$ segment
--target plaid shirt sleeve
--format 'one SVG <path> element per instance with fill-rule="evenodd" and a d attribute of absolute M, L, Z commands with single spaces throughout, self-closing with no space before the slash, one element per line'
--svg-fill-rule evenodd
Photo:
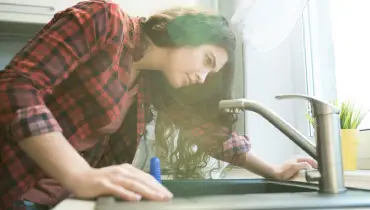
<path fill-rule="evenodd" d="M 5 70 L 0 72 L 0 98 L 2 102 L 0 104 L 0 127 L 5 128 L 9 139 L 18 141 L 31 136 L 54 131 L 61 131 L 60 127 L 50 111 L 44 104 L 43 96 L 69 76 L 70 74 L 79 64 L 84 62 L 100 48 L 114 38 L 115 32 L 116 21 L 120 21 L 119 16 L 120 8 L 115 4 L 110 4 L 103 1 L 85 1 L 56 14 L 49 24 L 42 28 L 38 33 L 12 60 Z"/>
<path fill-rule="evenodd" d="M 244 135 L 239 135 L 234 132 L 230 132 L 230 129 L 225 127 L 219 126 L 213 123 L 205 123 L 191 130 L 191 135 L 196 138 L 201 140 L 198 146 L 200 146 L 200 149 L 207 151 L 211 156 L 217 159 L 225 161 L 231 163 L 235 160 L 235 157 L 250 151 L 251 147 L 250 141 L 248 137 Z"/>
<path fill-rule="evenodd" d="M 219 157 L 221 157 L 220 159 L 231 163 L 234 157 L 249 152 L 251 148 L 251 146 L 249 138 L 245 135 L 240 135 L 234 132 L 233 132 L 226 141 L 223 142 L 223 148 L 222 146 L 223 152 L 222 150 L 223 154 Z M 217 152 L 216 155 L 217 157 Z"/>

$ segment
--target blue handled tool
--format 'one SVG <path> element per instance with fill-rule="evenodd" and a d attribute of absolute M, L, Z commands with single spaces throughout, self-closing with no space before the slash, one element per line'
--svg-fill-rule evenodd
<path fill-rule="evenodd" d="M 159 158 L 155 157 L 153 157 L 152 159 L 151 157 L 150 164 L 150 173 L 157 181 L 161 183 L 161 173 L 160 162 Z"/>

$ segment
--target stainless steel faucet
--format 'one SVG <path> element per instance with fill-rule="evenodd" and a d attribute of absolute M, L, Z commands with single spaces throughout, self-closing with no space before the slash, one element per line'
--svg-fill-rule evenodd
<path fill-rule="evenodd" d="M 291 125 L 279 116 L 273 111 L 266 107 L 254 101 L 243 99 L 236 99 L 220 101 L 219 106 L 221 110 L 232 113 L 238 113 L 245 110 L 252 111 L 262 116 L 289 138 L 312 157 L 318 161 L 319 176 L 313 177 L 309 170 L 306 174 L 306 180 L 311 181 L 315 180 L 319 181 L 319 191 L 322 193 L 336 194 L 346 191 L 344 184 L 343 173 L 341 149 L 340 122 L 339 118 L 340 110 L 333 106 L 316 98 L 303 95 L 281 95 L 276 97 L 278 99 L 286 99 L 295 98 L 308 100 L 311 104 L 313 112 L 313 116 L 316 122 L 316 146 L 307 138 Z"/>

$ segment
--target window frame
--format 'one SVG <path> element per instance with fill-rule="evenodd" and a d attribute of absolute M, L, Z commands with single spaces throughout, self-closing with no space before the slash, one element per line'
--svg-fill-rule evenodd
<path fill-rule="evenodd" d="M 302 15 L 303 27 L 304 52 L 305 68 L 306 94 L 326 101 L 331 101 L 337 98 L 335 63 L 330 15 L 330 0 L 310 0 Z M 309 124 L 307 118 L 305 123 L 302 121 L 298 123 L 302 128 L 304 123 L 308 128 L 307 135 L 315 142 L 314 128 Z M 307 114 L 312 114 L 311 104 L 307 103 Z M 298 155 L 308 155 L 304 151 L 298 148 Z"/>
<path fill-rule="evenodd" d="M 306 62 L 309 61 L 307 70 L 306 74 L 309 76 L 311 73 L 311 84 L 312 91 L 309 91 L 308 94 L 327 101 L 336 99 L 337 97 L 335 62 L 332 34 L 332 27 L 330 15 L 330 0 L 310 0 L 303 16 L 305 24 L 304 26 L 306 43 Z"/>

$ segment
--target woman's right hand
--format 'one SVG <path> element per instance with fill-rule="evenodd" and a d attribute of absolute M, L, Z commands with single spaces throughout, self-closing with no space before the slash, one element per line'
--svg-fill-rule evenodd
<path fill-rule="evenodd" d="M 151 200 L 160 201 L 169 200 L 174 196 L 168 190 L 150 175 L 136 168 L 129 164 L 124 164 L 118 165 L 96 169 L 92 168 L 79 174 L 74 177 L 71 177 L 67 187 L 76 197 L 83 198 L 95 198 L 104 195 L 110 195 L 119 197 L 124 200 L 135 201 L 140 200 L 142 197 Z"/>

